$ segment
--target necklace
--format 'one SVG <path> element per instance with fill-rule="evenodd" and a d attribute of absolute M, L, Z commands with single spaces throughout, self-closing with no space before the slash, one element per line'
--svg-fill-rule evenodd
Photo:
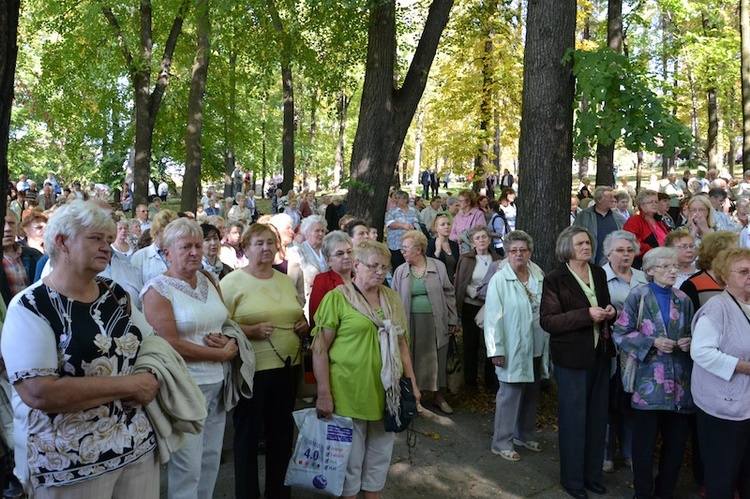
<path fill-rule="evenodd" d="M 418 275 L 415 271 L 415 266 L 411 265 L 409 266 L 411 275 L 416 279 L 422 279 L 425 277 L 426 271 L 426 261 L 425 259 L 424 265 L 420 274 Z"/>
<path fill-rule="evenodd" d="M 484 255 L 476 254 L 477 258 L 484 263 L 485 266 L 488 266 L 492 259 L 492 256 L 490 255 Z"/>

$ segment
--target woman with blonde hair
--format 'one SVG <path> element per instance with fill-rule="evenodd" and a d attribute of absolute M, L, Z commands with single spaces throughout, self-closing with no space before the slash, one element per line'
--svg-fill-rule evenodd
<path fill-rule="evenodd" d="M 423 390 L 435 392 L 435 405 L 445 414 L 452 414 L 453 410 L 440 392 L 447 386 L 447 352 L 450 335 L 454 334 L 458 323 L 456 310 L 455 291 L 446 271 L 445 265 L 437 259 L 426 257 L 427 238 L 421 231 L 413 230 L 405 233 L 402 237 L 402 253 L 406 262 L 394 270 L 392 287 L 399 295 L 403 304 L 409 326 L 411 353 L 417 384 Z"/>
<path fill-rule="evenodd" d="M 698 248 L 698 257 L 696 265 L 701 270 L 684 282 L 679 288 L 684 292 L 690 297 L 695 311 L 702 306 L 712 297 L 721 293 L 724 288 L 718 281 L 713 270 L 713 261 L 720 252 L 729 248 L 737 247 L 737 234 L 729 231 L 718 231 L 709 233 Z"/>
<path fill-rule="evenodd" d="M 708 196 L 702 195 L 697 195 L 690 199 L 687 205 L 688 217 L 687 225 L 691 234 L 695 240 L 697 246 L 700 246 L 702 239 L 712 232 L 716 229 L 714 218 L 714 211 Z"/>

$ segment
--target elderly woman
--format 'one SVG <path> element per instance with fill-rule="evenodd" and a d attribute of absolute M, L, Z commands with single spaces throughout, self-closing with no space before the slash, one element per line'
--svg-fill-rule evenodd
<path fill-rule="evenodd" d="M 167 226 L 162 235 L 163 252 L 169 264 L 168 271 L 145 284 L 141 294 L 145 316 L 149 323 L 186 360 L 188 371 L 204 395 L 207 414 L 202 433 L 185 436 L 185 445 L 172 454 L 168 466 L 168 493 L 170 498 L 212 497 L 219 469 L 227 409 L 223 405 L 224 370 L 222 363 L 232 359 L 239 353 L 235 339 L 228 339 L 221 334 L 222 325 L 227 317 L 227 311 L 215 283 L 208 273 L 201 271 L 203 248 L 203 232 L 197 223 L 187 218 L 180 218 Z"/>
<path fill-rule="evenodd" d="M 690 415 L 694 410 L 690 387 L 692 364 L 690 357 L 690 326 L 694 312 L 692 302 L 684 293 L 673 287 L 679 268 L 676 249 L 663 247 L 650 250 L 643 258 L 643 269 L 649 279 L 649 284 L 634 289 L 627 298 L 624 308 L 614 327 L 614 337 L 623 353 L 637 360 L 631 404 L 635 412 L 635 430 L 632 443 L 635 498 L 673 497 L 690 427 Z M 661 434 L 659 473 L 655 481 L 653 475 L 653 463 L 657 438 Z"/>
<path fill-rule="evenodd" d="M 411 230 L 420 230 L 420 225 L 419 214 L 415 209 L 409 206 L 408 194 L 400 190 L 394 193 L 395 206 L 386 212 L 385 223 L 385 227 L 387 228 L 386 241 L 388 249 L 391 251 L 391 265 L 393 269 L 397 268 L 404 263 L 403 255 L 400 253 L 402 237 L 405 232 Z"/>
<path fill-rule="evenodd" d="M 154 451 L 156 444 L 154 431 L 143 407 L 155 398 L 159 384 L 152 374 L 130 375 L 144 336 L 152 333 L 152 329 L 135 307 L 128 315 L 128 296 L 125 290 L 111 281 L 95 277 L 108 265 L 116 225 L 107 211 L 91 203 L 73 201 L 58 209 L 47 224 L 44 243 L 54 269 L 47 276 L 16 296 L 9 306 L 2 337 L 2 351 L 9 379 L 14 386 L 13 397 L 16 437 L 16 475 L 40 498 L 89 497 L 124 497 L 159 498 L 159 465 Z"/>
<path fill-rule="evenodd" d="M 475 320 L 477 314 L 485 302 L 479 294 L 479 290 L 493 261 L 500 260 L 500 256 L 491 249 L 491 240 L 487 226 L 483 226 L 471 228 L 468 234 L 469 239 L 472 245 L 472 250 L 460 255 L 457 266 L 455 280 L 456 304 L 461 321 L 463 333 L 465 386 L 471 391 L 475 391 L 477 387 L 478 359 L 478 352 L 483 335 Z M 487 387 L 496 389 L 496 378 L 492 363 L 483 355 L 485 359 L 484 372 L 484 382 Z"/>
<path fill-rule="evenodd" d="M 681 227 L 669 233 L 664 242 L 664 246 L 674 248 L 678 253 L 678 261 L 680 268 L 674 287 L 679 289 L 684 282 L 697 272 L 695 265 L 696 251 L 696 245 L 693 237 L 686 227 Z"/>
<path fill-rule="evenodd" d="M 315 277 L 319 273 L 328 271 L 329 269 L 321 249 L 323 240 L 327 230 L 326 220 L 318 215 L 311 215 L 303 220 L 301 227 L 301 233 L 304 238 L 302 243 L 289 249 L 288 253 L 295 253 L 299 260 L 299 267 L 304 279 L 304 297 L 305 303 L 307 303 L 312 289 L 312 284 Z"/>
<path fill-rule="evenodd" d="M 136 250 L 136 248 L 130 244 L 129 237 L 129 229 L 130 225 L 127 219 L 121 219 L 116 223 L 117 229 L 115 240 L 111 243 L 112 250 L 119 253 L 129 259 L 133 255 Z"/>
<path fill-rule="evenodd" d="M 252 222 L 252 211 L 247 208 L 246 203 L 246 195 L 238 192 L 235 198 L 236 202 L 226 214 L 226 218 L 230 221 L 238 221 L 247 224 Z"/>
<path fill-rule="evenodd" d="M 222 262 L 234 270 L 244 267 L 247 263 L 247 259 L 245 254 L 245 250 L 242 244 L 242 237 L 245 227 L 244 223 L 238 220 L 230 220 L 227 224 L 227 232 L 225 241 L 223 242 L 219 253 L 219 257 Z"/>
<path fill-rule="evenodd" d="M 28 247 L 36 250 L 43 254 L 45 253 L 44 248 L 43 234 L 48 220 L 48 216 L 40 212 L 33 211 L 25 216 L 21 224 L 21 228 L 25 236 L 23 243 Z"/>
<path fill-rule="evenodd" d="M 149 235 L 152 240 L 151 244 L 137 251 L 132 255 L 131 260 L 132 265 L 141 272 L 141 278 L 143 283 L 147 282 L 153 278 L 163 273 L 167 270 L 167 263 L 163 255 L 161 248 L 161 236 L 163 231 L 170 222 L 178 218 L 175 211 L 165 209 L 160 211 L 153 219 L 149 231 Z"/>
<path fill-rule="evenodd" d="M 602 483 L 602 464 L 604 460 L 610 366 L 615 350 L 609 332 L 616 313 L 610 299 L 605 272 L 599 266 L 589 264 L 594 243 L 590 234 L 582 227 L 572 226 L 563 230 L 556 240 L 556 255 L 561 264 L 545 277 L 540 312 L 540 322 L 544 330 L 550 333 L 550 353 L 555 366 L 554 373 L 558 387 L 558 414 L 561 484 L 570 496 L 583 499 L 587 496 L 586 489 L 598 494 L 607 493 Z"/>
<path fill-rule="evenodd" d="M 292 419 L 301 348 L 300 337 L 307 333 L 308 329 L 293 281 L 287 276 L 272 267 L 279 243 L 276 234 L 268 225 L 252 224 L 244 233 L 242 242 L 248 257 L 247 266 L 226 276 L 220 285 L 230 318 L 235 321 L 250 340 L 256 357 L 256 365 L 252 399 L 241 398 L 233 414 L 235 431 L 234 440 L 235 496 L 245 498 L 261 498 L 257 459 L 258 444 L 263 428 L 266 438 L 266 472 L 264 497 L 290 498 L 290 488 L 284 486 L 284 480 L 293 445 L 294 424 Z"/>
<path fill-rule="evenodd" d="M 340 285 L 350 283 L 352 279 L 353 261 L 353 248 L 352 239 L 343 231 L 334 231 L 323 237 L 322 251 L 330 270 L 318 274 L 314 279 L 309 301 L 309 312 L 311 319 L 311 327 L 314 327 L 314 317 L 321 302 L 326 294 Z"/>
<path fill-rule="evenodd" d="M 738 492 L 740 497 L 750 497 L 750 367 L 750 324 L 747 318 L 750 302 L 750 249 L 731 248 L 721 252 L 717 257 L 713 267 L 718 281 L 725 286 L 725 291 L 711 300 L 695 314 L 693 325 L 693 340 L 690 352 L 694 362 L 691 387 L 697 411 L 698 438 L 704 458 L 706 497 L 731 498 Z"/>
<path fill-rule="evenodd" d="M 477 196 L 474 191 L 467 189 L 461 191 L 458 195 L 458 203 L 459 209 L 453 220 L 453 224 L 449 238 L 459 245 L 462 253 L 469 251 L 471 244 L 467 237 L 470 229 L 481 226 L 486 226 L 486 222 L 484 212 L 477 207 Z"/>
<path fill-rule="evenodd" d="M 402 375 L 414 381 L 415 377 L 405 336 L 408 327 L 403 307 L 397 293 L 381 284 L 389 268 L 390 252 L 384 244 L 368 240 L 354 249 L 355 276 L 353 281 L 326 294 L 315 316 L 317 326 L 314 330 L 313 360 L 318 389 L 316 408 L 319 417 L 331 417 L 333 413 L 352 418 L 354 423 L 351 455 L 348 463 L 342 498 L 355 499 L 362 490 L 367 499 L 379 499 L 386 481 L 394 443 L 394 433 L 386 432 L 383 420 L 385 411 L 397 407 L 399 379 Z M 413 390 L 419 403 L 421 396 L 416 383 Z"/>
<path fill-rule="evenodd" d="M 230 273 L 233 269 L 221 261 L 219 257 L 220 241 L 220 233 L 218 228 L 207 223 L 200 224 L 203 235 L 203 242 L 202 247 L 203 251 L 202 258 L 202 269 L 211 273 L 215 281 L 217 282 Z"/>
<path fill-rule="evenodd" d="M 417 384 L 421 389 L 434 392 L 434 400 L 436 407 L 446 414 L 452 414 L 453 410 L 443 396 L 441 390 L 447 386 L 447 352 L 450 335 L 455 333 L 457 322 L 455 291 L 446 271 L 445 265 L 437 259 L 425 257 L 427 238 L 421 231 L 413 230 L 405 233 L 402 238 L 402 253 L 406 262 L 394 271 L 392 287 L 399 295 L 405 309 L 410 337 L 412 364 L 415 372 Z"/>
<path fill-rule="evenodd" d="M 517 461 L 522 458 L 515 449 L 515 444 L 538 453 L 543 447 L 534 437 L 535 420 L 541 375 L 541 362 L 545 341 L 545 334 L 539 323 L 539 307 L 541 298 L 543 275 L 536 266 L 530 266 L 534 240 L 526 233 L 520 230 L 508 233 L 505 238 L 508 259 L 506 265 L 491 278 L 487 291 L 484 327 L 485 342 L 487 346 L 487 355 L 493 363 L 499 384 L 496 400 L 496 406 L 492 452 L 509 461 Z"/>
<path fill-rule="evenodd" d="M 737 246 L 737 235 L 729 231 L 716 231 L 708 234 L 698 248 L 698 257 L 696 265 L 701 270 L 686 280 L 679 288 L 692 300 L 694 309 L 697 310 L 704 305 L 711 298 L 721 293 L 724 288 L 718 281 L 712 268 L 714 259 L 723 250 Z"/>
<path fill-rule="evenodd" d="M 129 232 L 128 241 L 129 245 L 137 250 L 138 246 L 138 241 L 142 234 L 141 225 L 140 220 L 134 218 L 129 220 Z"/>
<path fill-rule="evenodd" d="M 455 241 L 450 240 L 449 236 L 451 231 L 452 225 L 451 219 L 449 215 L 445 213 L 439 213 L 435 218 L 433 222 L 432 231 L 436 238 L 428 240 L 426 252 L 426 256 L 440 260 L 445 265 L 447 274 L 452 283 L 454 283 L 456 268 L 460 253 L 459 246 Z"/>
<path fill-rule="evenodd" d="M 639 251 L 639 245 L 632 233 L 623 230 L 619 230 L 608 234 L 603 243 L 603 252 L 608 261 L 603 267 L 606 274 L 611 303 L 618 311 L 622 310 L 625 302 L 632 289 L 647 283 L 647 277 L 643 271 L 631 267 L 636 255 Z M 624 391 L 621 380 L 618 362 L 614 373 L 610 378 L 610 393 L 607 442 L 603 472 L 614 472 L 614 459 L 617 440 L 620 444 L 621 456 L 629 466 L 632 462 L 633 412 L 629 404 L 630 394 Z"/>
<path fill-rule="evenodd" d="M 634 268 L 641 268 L 641 263 L 643 255 L 649 250 L 662 245 L 664 239 L 669 231 L 668 227 L 660 219 L 654 218 L 658 213 L 658 193 L 651 190 L 642 190 L 636 197 L 636 204 L 639 210 L 638 214 L 634 215 L 627 220 L 623 226 L 623 230 L 629 231 L 634 234 L 640 246 L 640 251 L 634 261 Z"/>
<path fill-rule="evenodd" d="M 712 232 L 716 230 L 716 226 L 713 215 L 714 211 L 708 196 L 702 195 L 697 195 L 690 199 L 687 206 L 688 214 L 688 218 L 687 225 L 691 234 L 695 240 L 697 246 L 700 246 L 702 239 Z"/>

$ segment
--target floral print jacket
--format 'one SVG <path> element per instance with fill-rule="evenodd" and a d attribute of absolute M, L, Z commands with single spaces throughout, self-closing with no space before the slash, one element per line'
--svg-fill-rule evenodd
<path fill-rule="evenodd" d="M 622 352 L 638 360 L 635 381 L 635 388 L 631 401 L 632 407 L 644 410 L 668 410 L 683 413 L 694 412 L 694 407 L 690 387 L 692 364 L 690 354 L 676 347 L 671 354 L 666 354 L 654 348 L 654 339 L 666 337 L 675 340 L 691 336 L 691 324 L 694 313 L 692 302 L 684 293 L 675 288 L 671 289 L 669 324 L 665 324 L 655 296 L 649 285 L 647 284 L 633 289 L 626 300 L 622 311 L 614 326 L 613 335 Z M 637 327 L 639 303 L 644 294 L 642 318 L 640 331 Z"/>

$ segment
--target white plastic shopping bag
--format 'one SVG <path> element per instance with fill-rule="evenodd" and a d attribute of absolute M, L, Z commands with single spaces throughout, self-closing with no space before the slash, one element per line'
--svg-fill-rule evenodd
<path fill-rule="evenodd" d="M 351 418 L 334 414 L 332 419 L 318 419 L 315 408 L 297 410 L 293 414 L 299 433 L 295 449 L 289 464 L 285 479 L 285 485 L 324 493 L 334 496 L 341 496 L 352 444 L 353 426 Z"/>

